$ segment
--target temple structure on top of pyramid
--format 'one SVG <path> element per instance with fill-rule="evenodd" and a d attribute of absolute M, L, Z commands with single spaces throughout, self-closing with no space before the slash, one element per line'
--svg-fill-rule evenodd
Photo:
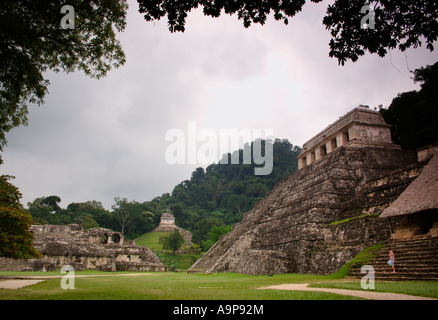
<path fill-rule="evenodd" d="M 154 232 L 171 232 L 177 227 L 175 224 L 175 219 L 173 215 L 170 211 L 170 206 L 167 206 L 167 210 L 162 215 L 160 219 L 160 223 L 159 226 L 154 229 Z"/>
<path fill-rule="evenodd" d="M 362 105 L 352 110 L 312 138 L 304 143 L 301 154 L 297 157 L 299 169 L 309 165 L 341 147 L 379 147 L 400 149 L 400 147 L 392 142 L 391 138 L 390 125 L 386 124 L 382 116 L 379 112 L 370 109 L 366 106 Z"/>
<path fill-rule="evenodd" d="M 191 237 L 192 239 L 192 235 L 189 231 L 179 227 L 175 225 L 175 218 L 173 214 L 172 214 L 170 210 L 170 206 L 167 206 L 166 212 L 163 213 L 160 219 L 160 222 L 159 226 L 154 229 L 153 232 L 171 232 L 177 229 L 181 234 L 184 237 L 185 241 L 184 245 L 186 246 L 192 244 Z"/>

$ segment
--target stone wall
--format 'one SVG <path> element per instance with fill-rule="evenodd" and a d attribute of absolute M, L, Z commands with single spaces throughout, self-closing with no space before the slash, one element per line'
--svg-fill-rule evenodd
<path fill-rule="evenodd" d="M 17 259 L 0 257 L 0 271 L 40 271 L 44 268 L 48 271 L 54 270 L 54 264 L 44 259 Z"/>
<path fill-rule="evenodd" d="M 119 266 L 124 270 L 136 271 L 141 269 L 143 271 L 166 271 L 166 268 L 158 258 L 152 251 L 145 247 L 140 246 L 131 241 L 125 239 L 121 233 L 102 228 L 94 228 L 84 231 L 80 225 L 73 224 L 69 225 L 35 225 L 31 226 L 30 230 L 34 235 L 34 247 L 43 254 L 44 258 L 38 260 L 38 263 L 30 261 L 16 261 L 16 266 L 9 264 L 8 268 L 13 268 L 12 270 L 32 269 L 37 270 L 41 270 L 40 264 L 45 264 L 52 269 L 56 268 L 60 268 L 65 265 L 71 265 L 78 271 L 88 269 L 92 269 L 110 271 L 117 271 Z"/>
<path fill-rule="evenodd" d="M 355 108 L 343 116 L 305 143 L 299 156 L 297 157 L 298 161 L 298 168 L 300 169 L 321 159 L 328 154 L 343 146 L 356 147 L 380 146 L 386 148 L 401 148 L 391 142 L 390 126 L 386 124 L 381 114 L 377 111 L 372 110 L 367 107 L 361 106 Z"/>

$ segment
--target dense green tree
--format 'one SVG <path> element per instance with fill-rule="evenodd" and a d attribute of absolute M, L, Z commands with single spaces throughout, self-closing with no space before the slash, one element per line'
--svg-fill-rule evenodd
<path fill-rule="evenodd" d="M 198 168 L 192 173 L 190 180 L 186 180 L 175 186 L 171 194 L 166 194 L 161 197 L 157 197 L 149 203 L 155 203 L 161 208 L 171 204 L 171 210 L 175 217 L 177 225 L 195 232 L 194 238 L 200 245 L 204 240 L 210 228 L 199 230 L 195 225 L 206 218 L 214 218 L 226 225 L 232 225 L 240 220 L 245 212 L 251 210 L 257 201 L 261 200 L 274 187 L 275 183 L 288 176 L 297 170 L 297 162 L 296 157 L 301 151 L 299 147 L 292 145 L 287 139 L 270 141 L 262 141 L 262 152 L 267 143 L 271 143 L 273 147 L 274 166 L 272 172 L 265 176 L 254 176 L 254 169 L 257 165 L 253 162 L 249 164 L 242 164 L 243 154 L 253 147 L 253 143 L 245 145 L 243 149 L 235 151 L 234 155 L 240 158 L 240 164 L 211 164 L 206 169 Z M 197 234 L 203 234 L 199 238 Z M 231 158 L 231 154 L 226 155 Z"/>
<path fill-rule="evenodd" d="M 130 220 L 130 213 L 128 210 L 127 206 L 128 202 L 127 198 L 115 197 L 117 198 L 114 198 L 115 203 L 116 204 L 112 205 L 113 212 L 119 224 L 121 231 L 122 234 L 124 234 L 125 228 L 131 221 Z"/>
<path fill-rule="evenodd" d="M 181 234 L 178 229 L 174 229 L 174 231 L 166 235 L 161 236 L 159 240 L 160 244 L 162 244 L 163 249 L 171 251 L 172 251 L 174 255 L 176 251 L 181 248 L 185 240 Z"/>
<path fill-rule="evenodd" d="M 0 256 L 11 258 L 30 258 L 42 256 L 34 247 L 32 241 L 33 236 L 29 229 L 32 223 L 32 217 L 25 211 L 20 202 L 22 196 L 18 189 L 8 181 L 12 176 L 1 175 L 0 178 Z"/>
<path fill-rule="evenodd" d="M 59 205 L 61 201 L 60 197 L 53 195 L 52 196 L 36 198 L 33 202 L 28 202 L 28 210 L 34 219 L 36 223 L 47 224 L 45 223 L 54 224 L 65 224 L 74 223 L 73 220 L 74 217 L 70 211 L 62 209 Z"/>
<path fill-rule="evenodd" d="M 192 174 L 190 181 L 191 184 L 195 184 L 200 182 L 205 175 L 205 172 L 203 168 L 200 167 L 193 171 Z"/>
<path fill-rule="evenodd" d="M 147 232 L 152 230 L 155 226 L 154 221 L 154 213 L 148 210 L 146 205 L 135 201 L 126 202 L 126 208 L 129 219 L 125 232 L 125 236 L 131 239 L 138 237 L 143 234 Z"/>
<path fill-rule="evenodd" d="M 333 37 L 330 42 L 330 57 L 336 57 L 342 66 L 347 60 L 355 61 L 366 52 L 375 53 L 382 57 L 390 50 L 397 48 L 402 51 L 412 47 L 416 48 L 425 42 L 430 51 L 434 51 L 433 42 L 437 40 L 438 30 L 438 2 L 428 0 L 402 0 L 394 1 L 380 0 L 376 1 L 362 0 L 336 0 L 327 6 L 327 14 L 322 21 Z M 238 19 L 243 21 L 244 26 L 248 27 L 253 23 L 265 24 L 268 16 L 272 11 L 275 20 L 281 20 L 288 25 L 289 19 L 302 10 L 305 0 L 285 0 L 281 1 L 261 0 L 236 0 L 232 1 L 210 0 L 182 0 L 178 1 L 160 0 L 156 1 L 142 0 L 137 0 L 139 4 L 139 11 L 143 14 L 146 21 L 158 20 L 167 15 L 169 30 L 173 32 L 177 31 L 184 32 L 187 13 L 201 5 L 205 16 L 218 17 L 224 13 L 230 15 L 237 14 Z M 311 2 L 318 3 L 323 0 L 311 0 Z"/>
<path fill-rule="evenodd" d="M 61 209 L 59 205 L 59 202 L 61 202 L 61 198 L 53 195 L 54 196 L 50 196 L 42 198 L 41 203 L 44 206 L 52 209 L 53 213 L 57 213 L 61 211 Z"/>
<path fill-rule="evenodd" d="M 112 207 L 112 215 L 114 216 L 118 223 L 117 229 L 123 233 L 127 238 L 132 239 L 137 237 L 144 233 L 150 231 L 157 226 L 159 221 L 156 219 L 156 215 L 153 211 L 161 208 L 147 202 L 143 203 L 140 203 L 134 200 L 129 202 L 126 198 L 117 197 L 114 199 L 115 203 Z"/>
<path fill-rule="evenodd" d="M 208 239 L 208 232 L 215 226 L 223 226 L 223 222 L 219 219 L 212 217 L 208 217 L 196 223 L 194 229 L 192 233 L 192 241 L 199 244 Z"/>
<path fill-rule="evenodd" d="M 86 230 L 92 228 L 98 228 L 99 226 L 99 225 L 93 217 L 89 214 L 88 215 L 87 214 L 83 220 L 82 219 L 81 225 L 84 230 Z"/>
<path fill-rule="evenodd" d="M 193 243 L 188 246 L 186 246 L 182 247 L 182 250 L 187 254 L 194 255 L 196 256 L 201 254 L 202 250 L 201 246 Z M 194 263 L 197 259 L 196 259 L 192 262 Z"/>
<path fill-rule="evenodd" d="M 206 251 L 210 249 L 210 247 L 218 241 L 221 235 L 225 234 L 231 231 L 231 226 L 213 226 L 208 232 L 207 236 L 208 236 L 207 240 L 205 240 L 202 244 L 203 249 Z"/>
<path fill-rule="evenodd" d="M 49 82 L 43 75 L 46 70 L 72 72 L 79 69 L 92 78 L 100 78 L 106 75 L 111 68 L 116 68 L 125 63 L 125 56 L 120 44 L 115 35 L 116 31 L 123 31 L 126 25 L 127 5 L 126 0 L 96 0 L 90 1 L 70 0 L 66 3 L 55 0 L 16 0 L 12 1 L 0 1 L 0 152 L 7 142 L 5 135 L 11 129 L 22 124 L 27 125 L 28 103 L 42 104 L 48 89 Z M 61 12 L 62 8 L 67 4 L 71 8 Z"/>
<path fill-rule="evenodd" d="M 124 235 L 129 239 L 133 239 L 151 230 L 157 226 L 159 222 L 159 217 L 154 213 L 159 205 L 155 202 L 148 202 L 140 203 L 135 201 L 129 201 L 125 198 L 115 197 L 115 203 L 112 207 L 113 211 L 109 211 L 104 208 L 101 202 L 95 200 L 79 203 L 74 202 L 69 204 L 65 210 L 57 204 L 62 200 L 56 196 L 36 198 L 33 202 L 28 203 L 29 211 L 36 223 L 45 224 L 69 224 L 73 223 L 80 224 L 85 229 L 96 227 L 106 228 L 119 231 L 123 230 Z"/>
<path fill-rule="evenodd" d="M 396 143 L 407 149 L 416 149 L 426 145 L 438 142 L 438 91 L 435 89 L 438 88 L 438 62 L 433 65 L 418 69 L 413 72 L 415 82 L 421 82 L 421 89 L 418 91 L 412 91 L 401 93 L 395 98 L 387 109 L 381 109 L 382 115 L 387 123 L 391 125 L 391 130 L 392 140 Z"/>
<path fill-rule="evenodd" d="M 7 175 L 1 175 L 0 178 L 0 205 L 4 207 L 19 208 L 21 208 L 21 205 L 20 200 L 22 197 L 21 193 L 19 192 L 18 188 L 11 184 L 8 180 L 12 179 L 16 178 L 15 177 Z"/>
<path fill-rule="evenodd" d="M 71 203 L 67 206 L 66 211 L 70 212 L 72 219 L 72 223 L 79 223 L 82 225 L 84 220 L 88 219 L 87 216 L 90 216 L 97 222 L 98 226 L 106 228 L 113 229 L 117 228 L 117 223 L 116 219 L 110 212 L 105 209 L 100 201 L 94 200 L 80 203 Z"/>

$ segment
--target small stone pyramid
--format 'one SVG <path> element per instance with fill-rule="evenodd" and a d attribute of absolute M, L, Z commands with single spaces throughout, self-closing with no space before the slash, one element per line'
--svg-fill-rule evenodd
<path fill-rule="evenodd" d="M 170 206 L 167 206 L 166 212 L 162 214 L 159 226 L 155 228 L 152 232 L 171 232 L 175 230 L 173 229 L 178 229 L 179 231 L 183 236 L 185 240 L 185 245 L 189 245 L 193 242 L 191 242 L 192 235 L 190 232 L 175 225 L 175 217 L 171 214 L 170 210 Z"/>

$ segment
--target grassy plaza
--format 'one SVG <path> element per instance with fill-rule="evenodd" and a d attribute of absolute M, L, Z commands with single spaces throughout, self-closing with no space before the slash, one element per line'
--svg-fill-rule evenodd
<path fill-rule="evenodd" d="M 74 289 L 61 289 L 61 273 L 54 271 L 45 273 L 39 272 L 23 272 L 19 273 L 5 272 L 0 272 L 0 276 L 10 275 L 29 276 L 58 276 L 28 287 L 17 289 L 0 289 L 0 300 L 7 300 L 343 300 L 358 299 L 354 297 L 324 292 L 259 289 L 268 286 L 289 283 L 308 283 L 312 286 L 361 290 L 360 279 L 351 279 L 326 276 L 295 274 L 285 274 L 270 276 L 255 276 L 232 273 L 204 274 L 190 274 L 183 272 L 175 273 L 171 272 L 163 273 L 139 273 L 135 275 L 130 274 L 87 271 L 75 273 Z M 438 282 L 428 281 L 383 282 L 375 281 L 375 291 L 398 293 L 427 297 L 438 298 Z"/>

